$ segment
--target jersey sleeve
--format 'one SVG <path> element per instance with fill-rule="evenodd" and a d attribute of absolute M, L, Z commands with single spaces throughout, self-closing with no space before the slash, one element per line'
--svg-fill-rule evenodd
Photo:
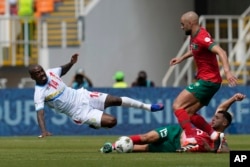
<path fill-rule="evenodd" d="M 43 110 L 45 105 L 45 98 L 42 93 L 42 90 L 36 87 L 35 86 L 34 101 L 35 105 L 35 109 L 36 111 Z"/>
<path fill-rule="evenodd" d="M 34 100 L 35 104 L 35 110 L 37 111 L 45 109 L 44 108 L 44 100 L 38 99 L 36 99 Z"/>
<path fill-rule="evenodd" d="M 54 68 L 48 70 L 54 73 L 59 76 L 61 76 L 62 68 L 61 67 L 58 67 Z"/>
<path fill-rule="evenodd" d="M 35 110 L 37 111 L 45 109 L 44 108 L 44 102 L 35 102 Z"/>
<path fill-rule="evenodd" d="M 199 40 L 199 42 L 200 46 L 205 48 L 211 50 L 213 46 L 217 45 L 216 44 L 208 32 L 203 32 L 200 36 L 198 40 Z"/>

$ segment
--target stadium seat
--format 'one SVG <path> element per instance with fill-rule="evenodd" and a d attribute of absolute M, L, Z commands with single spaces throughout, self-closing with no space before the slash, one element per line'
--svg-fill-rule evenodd
<path fill-rule="evenodd" d="M 39 17 L 43 14 L 50 13 L 54 11 L 54 0 L 45 0 L 41 1 L 36 1 L 36 5 L 35 3 L 36 8 L 36 12 L 35 16 Z"/>
<path fill-rule="evenodd" d="M 0 15 L 6 14 L 5 13 L 5 0 L 0 0 Z"/>

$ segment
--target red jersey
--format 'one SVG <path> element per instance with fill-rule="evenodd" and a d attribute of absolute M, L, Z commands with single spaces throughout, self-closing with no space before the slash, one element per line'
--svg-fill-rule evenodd
<path fill-rule="evenodd" d="M 195 134 L 195 138 L 197 142 L 197 143 L 199 146 L 197 150 L 191 152 L 207 152 L 207 150 L 205 148 L 204 142 L 205 142 L 212 148 L 214 148 L 214 141 L 210 139 L 210 136 L 205 132 L 199 129 L 195 128 L 192 129 L 197 132 L 195 132 L 196 136 Z M 181 135 L 181 147 L 186 139 L 186 136 L 184 132 L 184 130 Z M 226 139 L 224 137 L 223 139 L 223 143 L 226 143 Z"/>
<path fill-rule="evenodd" d="M 199 129 L 196 129 L 196 134 L 195 138 L 199 146 L 197 151 L 200 152 L 205 152 L 206 150 L 204 147 L 204 142 L 206 142 L 212 149 L 214 146 L 214 142 L 211 140 L 209 135 L 205 132 Z"/>
<path fill-rule="evenodd" d="M 210 35 L 202 26 L 195 36 L 190 37 L 190 48 L 193 54 L 194 60 L 197 67 L 197 78 L 200 79 L 207 81 L 210 81 L 214 83 L 220 83 L 223 81 L 222 80 L 216 54 L 212 52 L 211 53 L 211 48 L 215 45 L 216 45 Z"/>

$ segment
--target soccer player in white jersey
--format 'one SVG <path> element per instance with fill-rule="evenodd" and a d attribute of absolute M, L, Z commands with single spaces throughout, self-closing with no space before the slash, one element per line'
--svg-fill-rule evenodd
<path fill-rule="evenodd" d="M 45 71 L 40 65 L 33 65 L 29 66 L 29 72 L 30 76 L 36 83 L 34 96 L 35 108 L 37 112 L 37 118 L 41 133 L 40 137 L 44 137 L 53 135 L 46 129 L 44 114 L 44 108 L 45 104 L 59 112 L 67 115 L 77 124 L 88 124 L 92 128 L 101 128 L 99 127 L 111 128 L 113 127 L 118 123 L 115 117 L 104 112 L 104 109 L 111 106 L 119 106 L 130 107 L 147 110 L 153 112 L 163 110 L 164 106 L 161 104 L 147 104 L 128 97 L 119 97 L 110 95 L 105 93 L 97 92 L 92 92 L 87 90 L 83 88 L 76 90 L 69 87 L 62 81 L 61 76 L 65 75 L 73 65 L 77 62 L 78 54 L 74 54 L 71 58 L 70 62 L 62 66 L 55 68 L 49 69 Z"/>

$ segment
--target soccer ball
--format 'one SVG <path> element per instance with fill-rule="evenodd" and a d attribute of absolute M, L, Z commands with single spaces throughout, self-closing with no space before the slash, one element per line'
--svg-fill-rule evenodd
<path fill-rule="evenodd" d="M 119 153 L 128 153 L 133 151 L 133 141 L 127 136 L 121 136 L 115 143 L 115 150 Z"/>

